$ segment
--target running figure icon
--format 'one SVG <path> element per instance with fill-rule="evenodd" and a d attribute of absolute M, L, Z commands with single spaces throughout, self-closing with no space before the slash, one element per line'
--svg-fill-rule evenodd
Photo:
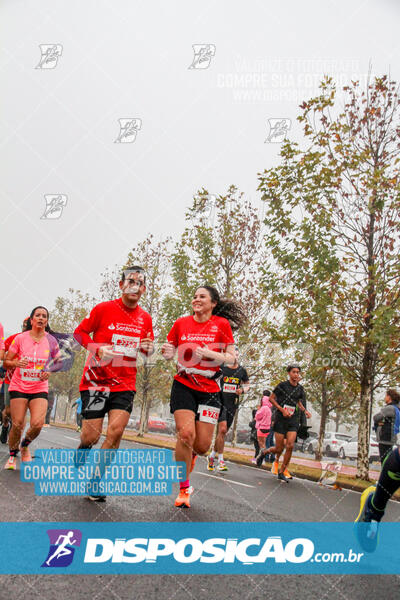
<path fill-rule="evenodd" d="M 74 535 L 74 531 L 70 531 L 65 535 L 59 535 L 59 536 L 55 543 L 57 547 L 55 551 L 48 559 L 45 563 L 49 567 L 51 562 L 54 559 L 73 554 L 73 550 L 67 547 L 67 546 L 76 544 L 78 540 L 72 539 Z"/>

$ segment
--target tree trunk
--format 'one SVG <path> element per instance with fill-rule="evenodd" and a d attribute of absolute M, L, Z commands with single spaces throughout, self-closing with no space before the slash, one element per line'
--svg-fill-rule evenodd
<path fill-rule="evenodd" d="M 326 423 L 328 415 L 328 406 L 327 391 L 326 376 L 326 372 L 324 369 L 321 385 L 321 396 L 322 400 L 321 405 L 321 415 L 319 435 L 317 447 L 315 454 L 316 460 L 321 461 L 322 459 L 322 452 L 325 433 Z"/>
<path fill-rule="evenodd" d="M 373 331 L 373 313 L 375 309 L 376 296 L 375 283 L 374 228 L 375 230 L 375 206 L 376 192 L 374 192 L 371 203 L 368 230 L 368 258 L 367 256 L 368 274 L 366 313 L 364 318 L 366 342 L 365 340 L 361 377 L 360 404 L 360 411 L 358 429 L 357 477 L 369 482 L 369 450 L 370 420 L 373 380 L 375 364 L 375 355 L 376 349 L 374 345 L 371 341 L 371 335 Z"/>
<path fill-rule="evenodd" d="M 335 424 L 335 432 L 338 432 L 339 430 L 340 422 L 341 418 L 340 409 L 338 408 L 337 407 L 334 420 Z"/>
<path fill-rule="evenodd" d="M 238 416 L 239 410 L 236 410 L 235 417 L 234 415 L 234 420 L 232 426 L 232 433 L 233 431 L 232 440 L 232 447 L 236 447 L 237 439 L 237 434 Z"/>
<path fill-rule="evenodd" d="M 360 405 L 360 409 L 358 425 L 358 445 L 357 468 L 357 477 L 369 482 L 369 443 L 370 421 L 372 394 L 372 385 L 374 364 L 373 355 L 374 348 L 372 344 L 368 342 L 365 344 L 361 378 Z"/>
<path fill-rule="evenodd" d="M 54 413 L 52 421 L 54 424 L 56 421 L 57 410 L 58 398 L 58 394 L 55 394 L 54 401 L 54 403 L 52 411 L 54 410 Z"/>
<path fill-rule="evenodd" d="M 148 430 L 148 421 L 151 405 L 151 398 L 149 397 L 150 379 L 150 374 L 151 368 L 144 364 L 143 369 L 143 374 L 142 397 L 140 423 L 138 435 L 139 437 L 143 437 Z"/>

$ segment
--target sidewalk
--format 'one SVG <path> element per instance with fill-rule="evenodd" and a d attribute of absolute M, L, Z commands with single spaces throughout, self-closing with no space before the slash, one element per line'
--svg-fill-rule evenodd
<path fill-rule="evenodd" d="M 302 458 L 294 455 L 291 460 L 291 464 L 296 464 L 321 470 L 321 462 L 311 458 Z M 234 454 L 246 456 L 253 458 L 254 452 L 245 448 L 240 447 L 234 448 L 226 445 L 230 452 Z M 357 468 L 349 465 L 344 465 L 342 464 L 340 472 L 350 476 L 356 477 Z M 378 480 L 380 471 L 370 469 L 369 476 L 371 480 Z M 330 457 L 325 457 L 323 461 L 325 463 L 329 463 L 337 461 L 341 462 L 340 458 Z"/>

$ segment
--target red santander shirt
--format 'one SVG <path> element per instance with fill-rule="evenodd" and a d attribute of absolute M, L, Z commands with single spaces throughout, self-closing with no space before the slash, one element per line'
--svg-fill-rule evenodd
<path fill-rule="evenodd" d="M 221 352 L 225 351 L 227 346 L 235 343 L 229 321 L 222 317 L 212 315 L 208 321 L 199 324 L 192 316 L 181 317 L 175 322 L 167 337 L 167 341 L 178 348 L 178 364 L 184 367 L 217 372 L 221 366 L 212 360 L 196 358 L 194 352 L 197 347 L 206 347 L 211 351 Z M 209 393 L 215 393 L 221 391 L 217 381 L 196 373 L 192 375 L 178 372 L 175 379 L 190 388 Z"/>
<path fill-rule="evenodd" d="M 5 345 L 5 350 L 7 353 L 14 339 L 20 333 L 17 333 L 10 336 L 6 339 L 4 343 Z M 6 374 L 4 379 L 4 383 L 8 385 L 10 384 L 14 370 L 16 370 L 13 368 L 6 370 Z"/>
<path fill-rule="evenodd" d="M 105 387 L 113 391 L 136 391 L 136 361 L 141 339 L 148 337 L 154 339 L 151 316 L 139 306 L 132 309 L 127 307 L 120 298 L 111 301 L 103 302 L 95 306 L 88 317 L 84 319 L 74 332 L 75 339 L 90 352 L 83 373 L 80 385 L 80 391 Z M 98 348 L 105 345 L 111 345 L 118 356 L 100 360 L 94 356 Z"/>

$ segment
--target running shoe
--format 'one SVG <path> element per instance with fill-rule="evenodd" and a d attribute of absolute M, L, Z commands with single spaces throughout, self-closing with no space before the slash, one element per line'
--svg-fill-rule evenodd
<path fill-rule="evenodd" d="M 175 501 L 175 505 L 176 507 L 185 508 L 190 508 L 190 496 L 193 492 L 193 487 L 191 486 L 189 487 L 180 489 L 180 491 Z"/>
<path fill-rule="evenodd" d="M 381 517 L 371 506 L 371 501 L 376 489 L 376 486 L 370 486 L 361 494 L 360 503 L 360 510 L 355 522 L 354 531 L 355 529 L 355 535 L 360 545 L 365 552 L 371 553 L 375 551 L 378 543 L 378 528 Z"/>
<path fill-rule="evenodd" d="M 215 470 L 214 459 L 212 457 L 208 456 L 207 459 L 207 468 L 209 471 L 213 471 Z"/>
<path fill-rule="evenodd" d="M 106 496 L 104 495 L 90 495 L 87 497 L 90 501 L 97 502 L 106 502 Z"/>
<path fill-rule="evenodd" d="M 256 462 L 256 458 L 252 458 L 254 459 L 251 459 L 251 463 L 254 464 L 256 464 L 257 460 Z"/>
<path fill-rule="evenodd" d="M 261 467 L 265 456 L 265 454 L 262 450 L 257 457 L 256 459 L 256 463 L 257 467 Z"/>
<path fill-rule="evenodd" d="M 32 457 L 30 453 L 29 447 L 22 447 L 20 448 L 21 462 L 30 462 L 32 461 Z"/>
<path fill-rule="evenodd" d="M 286 477 L 284 473 L 280 472 L 279 474 L 278 472 L 278 478 L 280 481 L 284 481 L 284 482 L 288 483 L 289 481 Z"/>
<path fill-rule="evenodd" d="M 197 454 L 193 455 L 192 456 L 191 466 L 190 469 L 190 473 L 192 472 L 195 466 L 195 464 L 197 460 Z"/>
<path fill-rule="evenodd" d="M 17 462 L 16 456 L 10 456 L 7 461 L 4 467 L 4 469 L 9 470 L 16 470 L 16 466 Z"/>
<path fill-rule="evenodd" d="M 283 472 L 286 478 L 289 479 L 293 479 L 293 477 L 290 472 L 289 472 L 287 468 L 285 468 L 284 472 Z"/>
<path fill-rule="evenodd" d="M 225 461 L 221 460 L 222 461 L 219 461 L 217 469 L 219 470 L 217 471 L 226 471 L 228 470 L 228 466 L 227 468 Z"/>
<path fill-rule="evenodd" d="M 279 467 L 279 461 L 274 461 L 271 468 L 271 474 L 276 475 L 278 475 Z"/>
<path fill-rule="evenodd" d="M 10 423 L 7 425 L 2 425 L 0 436 L 0 441 L 2 444 L 6 444 L 7 442 L 9 432 L 11 423 L 10 425 Z"/>

